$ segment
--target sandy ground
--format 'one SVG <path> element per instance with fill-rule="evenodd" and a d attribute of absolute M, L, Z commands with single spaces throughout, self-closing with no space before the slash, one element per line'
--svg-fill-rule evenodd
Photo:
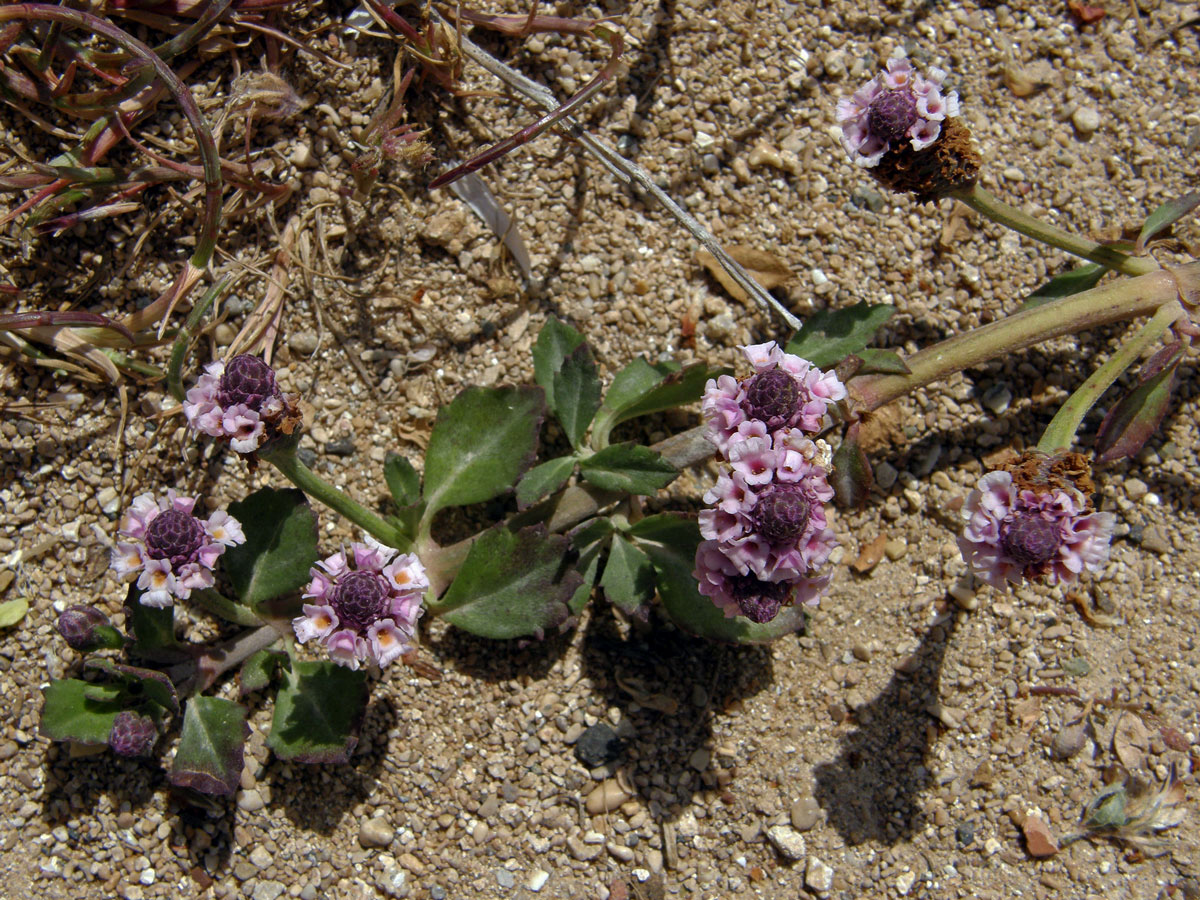
<path fill-rule="evenodd" d="M 869 509 L 832 517 L 842 546 L 833 586 L 805 635 L 753 650 L 707 646 L 661 624 L 634 629 L 600 602 L 571 634 L 525 649 L 479 641 L 434 624 L 422 637 L 438 681 L 401 669 L 377 685 L 353 765 L 304 767 L 274 761 L 264 746 L 270 703 L 254 706 L 246 766 L 236 800 L 208 812 L 179 805 L 157 764 L 73 754 L 37 735 L 42 686 L 80 664 L 52 629 L 57 609 L 91 601 L 120 619 L 121 590 L 105 568 L 121 497 L 174 485 L 222 505 L 281 477 L 195 445 L 173 419 L 154 416 L 172 403 L 158 386 L 136 386 L 122 435 L 116 392 L 30 369 L 6 369 L 7 397 L 54 405 L 0 422 L 0 553 L 8 555 L 7 599 L 23 592 L 34 605 L 24 622 L 0 634 L 0 692 L 8 707 L 0 740 L 0 897 L 451 897 L 966 897 L 1159 898 L 1197 889 L 1197 816 L 1164 835 L 1164 855 L 1141 861 L 1113 843 L 1080 841 L 1043 860 L 1029 856 L 1018 823 L 1035 809 L 1060 837 L 1071 832 L 1117 758 L 1111 741 L 1123 716 L 1144 723 L 1134 774 L 1160 783 L 1175 764 L 1194 798 L 1200 662 L 1196 367 L 1182 366 L 1175 410 L 1139 458 L 1100 474 L 1101 505 L 1119 515 L 1112 561 L 1080 594 L 1112 621 L 1106 628 L 1085 619 L 1058 589 L 984 590 L 960 606 L 945 595 L 963 568 L 954 544 L 955 507 L 996 449 L 1033 443 L 1061 401 L 1123 333 L 1117 328 L 1054 342 L 918 392 L 898 405 L 873 457 L 882 485 Z M 952 208 L 881 195 L 831 137 L 834 102 L 861 84 L 896 46 L 947 69 L 986 161 L 982 184 L 1025 209 L 1083 233 L 1111 236 L 1195 182 L 1196 5 L 1144 2 L 1140 28 L 1122 2 L 1097 24 L 1079 28 L 1062 5 L 857 4 L 663 3 L 558 4 L 560 15 L 614 15 L 628 38 L 620 76 L 583 115 L 593 133 L 631 155 L 723 241 L 774 252 L 796 275 L 778 294 L 798 315 L 866 300 L 898 307 L 880 343 L 905 352 L 1006 314 L 1069 260 Z M 734 365 L 739 344 L 784 336 L 769 321 L 732 298 L 694 262 L 691 238 L 556 135 L 532 143 L 482 173 L 524 234 L 534 265 L 527 286 L 492 234 L 449 192 L 426 193 L 428 175 L 391 167 L 364 203 L 348 199 L 350 143 L 389 92 L 395 45 L 322 31 L 311 41 L 348 68 L 285 52 L 280 71 L 310 105 L 255 137 L 298 191 L 282 208 L 229 221 L 215 269 L 244 275 L 202 354 L 218 355 L 266 288 L 279 231 L 292 219 L 299 234 L 276 361 L 281 382 L 313 407 L 308 438 L 318 472 L 370 504 L 384 498 L 380 463 L 391 448 L 418 457 L 438 406 L 464 385 L 530 382 L 530 345 L 551 313 L 586 332 L 607 376 L 638 354 Z M 130 309 L 168 284 L 186 255 L 195 206 L 174 201 L 23 248 L 10 228 L 3 262 L 33 308 L 85 290 L 88 310 Z M 497 96 L 451 97 L 430 85 L 414 91 L 410 120 L 431 128 L 435 171 L 531 119 L 529 111 Z M 478 35 L 480 43 L 565 97 L 604 61 L 604 46 L 549 36 L 517 40 Z M 236 71 L 260 66 L 259 44 L 206 61 L 191 83 L 216 110 Z M 572 742 L 599 721 L 625 739 L 619 759 L 593 771 L 576 761 Z M 638 797 L 607 815 L 588 816 L 585 796 L 621 768 Z M 55 145 L 9 106 L 0 115 L 8 139 L 35 153 Z M 865 577 L 847 567 L 877 535 L 890 539 L 889 554 Z M 285 21 L 298 32 L 315 31 L 350 8 L 337 3 Z M 686 509 L 713 476 L 703 469 L 680 480 L 671 502 Z M 1021 69 L 1044 88 L 1020 98 L 1006 85 L 1004 70 Z M 329 548 L 356 535 L 322 510 L 322 538 Z M 1061 760 L 1054 742 L 1083 723 L 1082 750 Z M 654 439 L 698 421 L 694 411 L 656 421 Z M 467 85 L 492 91 L 496 84 L 468 65 Z M 1029 696 L 1045 685 L 1076 688 L 1077 696 Z M 164 111 L 161 135 L 187 135 Z M 153 223 L 154 234 L 134 258 L 134 242 Z M 1196 246 L 1194 223 L 1176 232 Z"/>

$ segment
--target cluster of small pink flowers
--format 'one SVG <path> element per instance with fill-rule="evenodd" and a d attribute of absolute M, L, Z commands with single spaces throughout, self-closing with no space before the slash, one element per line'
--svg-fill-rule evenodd
<path fill-rule="evenodd" d="M 887 61 L 886 72 L 873 78 L 849 98 L 842 99 L 837 105 L 837 119 L 842 127 L 842 143 L 852 160 L 860 166 L 875 167 L 887 151 L 900 147 L 906 139 L 915 151 L 926 149 L 939 138 L 943 121 L 959 113 L 958 95 L 955 91 L 942 92 L 942 85 L 947 73 L 940 68 L 932 68 L 922 75 L 903 57 L 893 57 Z"/>
<path fill-rule="evenodd" d="M 1077 491 L 1052 488 L 1037 490 L 1019 487 L 1010 471 L 994 471 L 984 476 L 969 496 L 962 511 L 966 524 L 958 542 L 964 559 L 975 576 L 995 588 L 1005 588 L 1009 583 L 1020 584 L 1026 579 L 1045 578 L 1048 583 L 1072 583 L 1083 570 L 1099 571 L 1107 562 L 1115 519 L 1112 513 L 1091 511 L 1089 501 Z"/>
<path fill-rule="evenodd" d="M 242 354 L 228 360 L 209 363 L 193 388 L 187 392 L 183 407 L 184 413 L 190 427 L 197 431 L 229 442 L 232 449 L 239 453 L 249 454 L 259 449 L 265 440 L 273 436 L 273 427 L 289 410 L 289 405 L 277 386 L 275 374 L 271 367 L 255 355 Z"/>
<path fill-rule="evenodd" d="M 343 550 L 320 562 L 310 570 L 312 580 L 303 596 L 312 602 L 302 605 L 303 615 L 293 619 L 293 628 L 300 644 L 315 639 L 324 644 L 333 662 L 357 670 L 363 662 L 384 667 L 409 649 L 417 621 L 422 613 L 422 599 L 429 582 L 424 568 L 414 554 L 397 555 L 397 550 L 373 542 L 351 544 L 350 556 Z"/>
<path fill-rule="evenodd" d="M 701 591 L 729 616 L 743 615 L 758 623 L 770 621 L 788 603 L 815 605 L 830 579 L 817 574 L 836 544 L 823 507 L 834 494 L 827 481 L 830 464 L 829 446 L 808 436 L 821 431 L 829 406 L 846 397 L 845 388 L 833 373 L 825 373 L 770 342 L 743 348 L 755 373 L 740 382 L 728 375 L 709 382 L 701 405 L 708 422 L 708 435 L 725 461 L 715 486 L 703 498 L 712 507 L 701 512 L 698 520 L 703 540 L 697 551 L 695 576 Z"/>
<path fill-rule="evenodd" d="M 162 608 L 171 605 L 174 598 L 187 599 L 193 590 L 211 587 L 214 582 L 213 570 L 217 561 L 227 548 L 241 544 L 245 539 L 240 523 L 223 510 L 215 511 L 205 521 L 192 514 L 197 499 L 178 496 L 174 490 L 167 490 L 167 497 L 156 500 L 150 492 L 136 497 L 122 522 L 119 534 L 128 539 L 118 541 L 112 553 L 112 566 L 120 577 L 126 578 L 138 572 L 137 586 L 142 592 L 139 599 L 143 605 Z"/>

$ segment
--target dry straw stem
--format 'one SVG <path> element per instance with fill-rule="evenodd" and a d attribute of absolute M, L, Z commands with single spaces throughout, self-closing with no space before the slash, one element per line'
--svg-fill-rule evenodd
<path fill-rule="evenodd" d="M 577 121 L 567 115 L 559 124 L 622 183 L 634 183 L 661 204 L 718 262 L 738 285 L 766 312 L 774 312 L 791 331 L 799 330 L 802 323 L 775 298 L 762 288 L 723 248 L 711 233 L 664 192 L 642 168 L 585 132 Z M 560 104 L 550 91 L 495 58 L 463 36 L 460 44 L 465 55 L 524 96 L 550 111 L 557 110 Z M 432 11 L 438 21 L 450 27 L 437 12 Z"/>

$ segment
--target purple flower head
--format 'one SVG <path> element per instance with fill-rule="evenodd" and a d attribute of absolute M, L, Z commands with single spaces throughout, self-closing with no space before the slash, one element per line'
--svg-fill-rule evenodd
<path fill-rule="evenodd" d="M 156 501 L 150 492 L 136 497 L 124 517 L 119 533 L 128 540 L 118 541 L 113 551 L 111 564 L 120 578 L 127 578 L 138 572 L 137 586 L 141 589 L 140 602 L 145 606 L 164 607 L 171 605 L 174 598 L 187 599 L 192 590 L 211 587 L 214 582 L 213 569 L 226 548 L 243 543 L 245 538 L 239 522 L 223 511 L 216 511 L 204 521 L 192 514 L 196 499 L 177 496 L 174 490 L 168 490 L 167 496 Z"/>
<path fill-rule="evenodd" d="M 421 601 L 429 582 L 423 567 L 415 555 L 402 553 L 373 542 L 352 544 L 349 556 L 344 550 L 318 563 L 310 572 L 312 579 L 303 598 L 314 601 L 303 605 L 303 615 L 293 619 L 293 628 L 300 644 L 315 639 L 323 644 L 334 661 L 355 670 L 364 662 L 384 667 L 409 649 L 416 622 L 422 613 Z"/>
<path fill-rule="evenodd" d="M 842 143 L 855 164 L 867 167 L 877 166 L 884 154 L 908 141 L 915 152 L 925 149 L 939 139 L 943 121 L 960 113 L 956 91 L 941 92 L 946 71 L 931 67 L 925 75 L 918 71 L 904 58 L 894 57 L 887 61 L 886 72 L 872 79 L 850 97 L 838 102 L 837 119 L 842 127 Z"/>
<path fill-rule="evenodd" d="M 228 441 L 236 452 L 250 454 L 259 449 L 265 441 L 281 433 L 290 433 L 298 417 L 294 405 L 283 396 L 277 385 L 274 371 L 263 361 L 254 355 L 242 354 L 225 361 L 216 361 L 207 365 L 196 386 L 187 392 L 183 407 L 189 426 L 199 432 Z"/>
<path fill-rule="evenodd" d="M 718 541 L 703 541 L 697 549 L 696 568 L 693 574 L 697 580 L 700 593 L 711 598 L 728 619 L 740 614 L 760 624 L 772 621 L 783 606 L 795 603 L 810 606 L 816 605 L 820 596 L 828 586 L 829 576 L 767 580 L 742 572 L 725 553 Z"/>
<path fill-rule="evenodd" d="M 93 607 L 85 605 L 74 605 L 62 611 L 57 621 L 57 629 L 72 649 L 81 652 L 87 652 L 103 648 L 115 649 L 124 645 L 124 638 L 111 624 L 105 615 Z"/>
<path fill-rule="evenodd" d="M 1107 561 L 1115 518 L 1111 513 L 1092 511 L 1086 495 L 1062 483 L 1028 486 L 1020 470 L 987 473 L 968 497 L 962 511 L 966 524 L 958 542 L 965 561 L 978 578 L 999 589 L 1010 583 L 1019 584 L 1026 579 L 1045 578 L 1048 583 L 1072 583 L 1083 570 L 1099 571 Z"/>
<path fill-rule="evenodd" d="M 158 738 L 157 728 L 152 718 L 125 709 L 116 715 L 107 743 L 116 754 L 126 757 L 148 756 Z"/>
<path fill-rule="evenodd" d="M 743 347 L 743 352 L 756 372 L 740 382 L 727 375 L 708 382 L 702 404 L 702 410 L 708 422 L 708 437 L 732 462 L 732 445 L 755 438 L 767 438 L 783 429 L 797 429 L 810 434 L 820 431 L 828 407 L 847 396 L 845 388 L 833 372 L 823 372 L 798 356 L 784 352 L 773 342 Z"/>

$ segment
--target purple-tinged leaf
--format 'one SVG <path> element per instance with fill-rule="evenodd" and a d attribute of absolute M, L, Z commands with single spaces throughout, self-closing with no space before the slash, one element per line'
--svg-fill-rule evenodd
<path fill-rule="evenodd" d="M 562 623 L 569 615 L 567 604 L 583 581 L 581 575 L 566 564 L 571 542 L 565 537 L 547 534 L 542 526 L 532 526 L 513 532 L 501 525 L 483 532 L 473 544 L 456 578 L 440 601 L 430 606 L 430 611 L 467 632 L 492 639 L 508 639 L 533 636 L 539 638 Z"/>
<path fill-rule="evenodd" d="M 1139 383 L 1109 411 L 1102 422 L 1097 434 L 1095 449 L 1097 462 L 1102 464 L 1134 456 L 1157 430 L 1169 407 L 1170 395 L 1177 366 L 1183 355 L 1183 345 L 1179 342 L 1173 342 L 1160 350 L 1147 362 L 1139 376 Z"/>
<path fill-rule="evenodd" d="M 786 607 L 769 623 L 757 624 L 742 616 L 728 617 L 707 597 L 700 594 L 694 574 L 696 551 L 701 539 L 697 522 L 675 514 L 660 514 L 640 520 L 627 532 L 638 548 L 648 555 L 654 567 L 658 593 L 665 611 L 677 626 L 698 637 L 723 643 L 744 644 L 763 644 L 804 629 L 805 617 L 801 607 Z"/>
<path fill-rule="evenodd" d="M 358 736 L 366 711 L 368 695 L 365 672 L 352 670 L 329 661 L 298 662 L 285 672 L 284 681 L 276 697 L 271 732 L 266 742 L 279 758 L 305 763 L 346 763 L 358 744 Z"/>
<path fill-rule="evenodd" d="M 595 518 L 570 533 L 570 537 L 573 549 L 580 555 L 574 566 L 582 578 L 582 583 L 568 602 L 568 606 L 571 616 L 560 627 L 565 631 L 569 623 L 573 624 L 590 599 L 597 580 L 603 551 L 607 541 L 613 530 L 611 520 L 607 518 Z"/>
<path fill-rule="evenodd" d="M 245 707 L 231 701 L 213 697 L 195 696 L 187 701 L 178 750 L 168 779 L 175 786 L 215 795 L 233 795 L 237 789 L 244 761 L 244 743 L 249 734 Z"/>
<path fill-rule="evenodd" d="M 157 670 L 141 668 L 116 663 L 106 658 L 90 658 L 85 663 L 85 668 L 104 672 L 110 678 L 123 684 L 125 698 L 129 701 L 147 699 L 172 712 L 179 712 L 179 704 L 175 687 L 166 673 Z"/>
<path fill-rule="evenodd" d="M 116 715 L 124 709 L 121 699 L 123 691 L 119 685 L 95 684 L 76 679 L 51 680 L 44 692 L 44 704 L 41 717 L 40 733 L 51 739 L 60 741 L 71 740 L 86 744 L 106 745 Z"/>
<path fill-rule="evenodd" d="M 1146 245 L 1150 239 L 1187 215 L 1200 204 L 1200 191 L 1193 191 L 1183 196 L 1162 204 L 1147 217 L 1135 244 L 1134 252 L 1140 255 L 1144 252 Z"/>
<path fill-rule="evenodd" d="M 864 506 L 874 483 L 872 468 L 868 459 L 859 442 L 860 422 L 853 422 L 848 426 L 842 442 L 833 458 L 833 472 L 830 479 L 838 504 L 847 507 L 859 507 Z"/>
<path fill-rule="evenodd" d="M 519 478 L 533 463 L 538 432 L 546 410 L 544 391 L 539 387 L 472 388 L 465 390 L 439 412 L 426 453 L 425 472 L 426 516 L 446 507 L 472 504 L 490 499 L 513 487 Z"/>
<path fill-rule="evenodd" d="M 107 329 L 116 331 L 132 343 L 135 337 L 127 327 L 100 314 L 76 310 L 65 311 L 30 311 L 14 313 L 0 314 L 0 330 L 15 330 L 39 327 L 90 327 Z"/>

